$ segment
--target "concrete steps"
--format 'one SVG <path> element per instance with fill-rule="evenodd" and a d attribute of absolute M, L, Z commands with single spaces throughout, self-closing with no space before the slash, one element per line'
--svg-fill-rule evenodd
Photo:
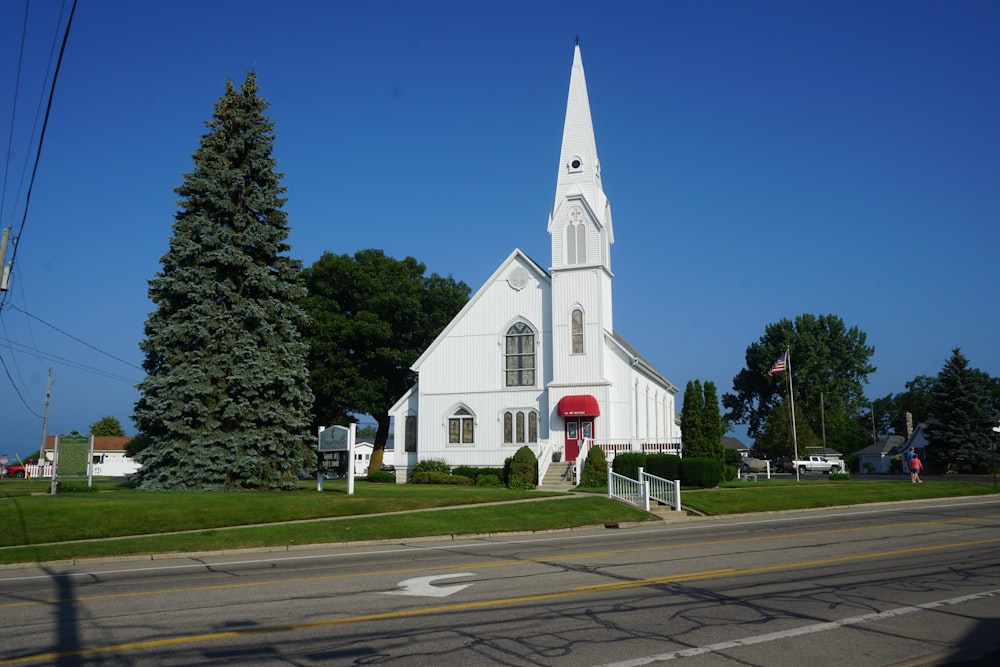
<path fill-rule="evenodd" d="M 537 488 L 542 491 L 559 492 L 571 491 L 574 487 L 573 480 L 573 463 L 569 462 L 559 462 L 550 464 L 543 479 Z"/>

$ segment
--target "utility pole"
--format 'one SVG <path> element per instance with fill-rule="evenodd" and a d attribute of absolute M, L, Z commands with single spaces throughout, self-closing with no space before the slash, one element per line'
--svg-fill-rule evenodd
<path fill-rule="evenodd" d="M 823 392 L 820 393 L 821 405 L 821 422 L 822 434 L 823 456 L 827 455 L 826 446 L 825 423 L 825 416 L 824 401 Z"/>
<path fill-rule="evenodd" d="M 39 454 L 39 464 L 44 467 L 47 424 L 51 388 L 52 382 L 52 368 L 50 367 L 48 374 L 48 378 L 43 417 L 42 442 Z"/>
<path fill-rule="evenodd" d="M 9 287 L 11 268 L 6 263 L 6 253 L 11 226 L 2 229 L 2 234 L 0 234 L 0 291 L 7 291 Z"/>

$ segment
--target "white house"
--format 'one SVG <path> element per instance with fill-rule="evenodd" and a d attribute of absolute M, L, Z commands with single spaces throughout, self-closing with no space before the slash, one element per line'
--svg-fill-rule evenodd
<path fill-rule="evenodd" d="M 373 442 L 363 440 L 355 443 L 354 456 L 355 460 L 354 465 L 354 472 L 355 476 L 366 476 L 368 473 L 369 465 L 374 446 Z M 394 449 L 387 446 L 383 453 L 382 466 L 394 466 Z"/>
<path fill-rule="evenodd" d="M 680 432 L 675 403 L 677 388 L 614 331 L 611 250 L 614 239 L 611 206 L 604 192 L 579 45 L 575 46 L 555 196 L 546 227 L 551 239 L 550 267 L 546 269 L 516 247 L 412 366 L 419 381 L 390 409 L 396 432 L 395 466 L 400 480 L 418 460 L 441 459 L 455 465 L 500 466 L 521 446 L 529 445 L 541 461 L 550 461 L 552 452 L 564 453 L 567 461 L 575 461 L 588 446 L 601 446 L 611 455 L 624 449 L 679 452 Z"/>

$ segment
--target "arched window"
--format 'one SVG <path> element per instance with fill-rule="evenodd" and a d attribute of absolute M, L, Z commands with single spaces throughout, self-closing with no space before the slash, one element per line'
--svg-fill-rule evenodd
<path fill-rule="evenodd" d="M 507 387 L 518 386 L 535 386 L 535 333 L 527 324 L 520 322 L 511 326 L 506 335 L 505 348 L 505 383 Z"/>
<path fill-rule="evenodd" d="M 584 338 L 583 313 L 581 309 L 573 309 L 571 316 L 571 344 L 572 354 L 584 354 Z"/>
<path fill-rule="evenodd" d="M 521 444 L 525 443 L 534 444 L 538 443 L 538 413 L 534 410 L 511 410 L 505 412 L 503 416 L 504 430 L 504 444 Z"/>
<path fill-rule="evenodd" d="M 449 444 L 472 444 L 474 441 L 474 420 L 472 414 L 465 408 L 458 408 L 448 420 L 449 430 Z"/>

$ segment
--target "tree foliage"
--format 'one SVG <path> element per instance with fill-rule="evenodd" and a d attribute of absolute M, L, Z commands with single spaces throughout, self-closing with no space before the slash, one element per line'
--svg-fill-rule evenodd
<path fill-rule="evenodd" d="M 303 274 L 309 295 L 301 302 L 311 321 L 307 335 L 310 345 L 310 385 L 315 397 L 315 426 L 345 423 L 358 414 L 370 415 L 378 422 L 370 467 L 378 470 L 389 432 L 389 409 L 417 380 L 410 367 L 469 299 L 470 289 L 466 284 L 437 274 L 425 275 L 425 266 L 412 257 L 397 260 L 376 249 L 358 251 L 354 256 L 325 253 Z"/>
<path fill-rule="evenodd" d="M 90 435 L 98 437 L 124 437 L 126 434 L 119 420 L 112 416 L 105 416 L 90 426 Z"/>
<path fill-rule="evenodd" d="M 763 431 L 755 442 L 753 450 L 756 457 L 771 460 L 784 456 L 794 459 L 796 452 L 800 458 L 820 445 L 820 438 L 811 429 L 796 399 L 795 404 L 795 434 L 793 438 L 790 403 L 784 402 L 776 404 L 766 420 Z"/>
<path fill-rule="evenodd" d="M 186 489 L 293 488 L 311 442 L 309 412 L 312 402 L 306 363 L 307 347 L 300 334 L 307 321 L 298 303 L 305 294 L 301 281 L 301 263 L 288 257 L 288 226 L 280 174 L 275 171 L 273 123 L 264 115 L 267 104 L 258 94 L 254 73 L 250 73 L 239 90 L 229 80 L 193 156 L 194 167 L 175 191 L 180 197 L 167 253 L 161 258 L 162 268 L 149 283 L 149 295 L 156 308 L 146 320 L 143 342 L 145 379 L 138 386 L 140 393 L 133 418 L 146 447 L 138 453 L 140 489 Z"/>
<path fill-rule="evenodd" d="M 746 366 L 733 379 L 734 393 L 723 395 L 723 404 L 727 410 L 724 419 L 731 424 L 747 424 L 749 436 L 755 439 L 763 434 L 766 421 L 779 403 L 788 399 L 789 372 L 768 376 L 768 370 L 783 351 L 789 351 L 794 399 L 803 416 L 803 424 L 816 433 L 821 431 L 824 415 L 828 420 L 840 413 L 853 421 L 867 405 L 862 386 L 876 369 L 870 362 L 875 349 L 866 344 L 866 334 L 855 327 L 848 328 L 840 318 L 834 315 L 819 316 L 804 314 L 791 321 L 787 319 L 766 326 L 764 335 L 746 349 Z M 860 425 L 854 424 L 851 433 L 837 435 L 843 441 L 827 440 L 832 447 L 848 453 L 858 440 Z"/>
<path fill-rule="evenodd" d="M 932 377 L 921 375 L 905 383 L 905 391 L 898 394 L 890 394 L 883 398 L 874 400 L 872 404 L 876 425 L 875 429 L 878 434 L 907 434 L 907 412 L 911 415 L 911 427 L 926 421 L 930 414 L 930 409 L 933 398 L 933 390 L 936 379 Z"/>
<path fill-rule="evenodd" d="M 706 381 L 703 386 L 700 380 L 688 381 L 685 391 L 681 415 L 681 431 L 685 456 L 715 458 L 723 460 L 722 438 L 726 430 L 720 412 L 717 392 L 714 382 Z"/>
<path fill-rule="evenodd" d="M 992 428 L 997 426 L 1000 415 L 1000 393 L 997 381 L 981 371 L 971 367 L 959 348 L 955 348 L 934 382 L 929 416 L 926 431 L 928 441 L 927 454 L 928 464 L 941 471 L 949 469 L 964 473 L 985 473 L 994 469 L 996 453 L 992 450 L 998 438 Z"/>

